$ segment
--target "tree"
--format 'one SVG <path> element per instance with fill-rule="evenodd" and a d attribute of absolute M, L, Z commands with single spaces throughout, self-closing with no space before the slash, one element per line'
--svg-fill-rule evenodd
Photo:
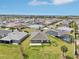
<path fill-rule="evenodd" d="M 77 31 L 78 27 L 76 23 L 74 25 L 76 26 L 74 27 L 75 33 L 75 40 L 77 37 Z"/>
<path fill-rule="evenodd" d="M 70 43 L 74 43 L 74 39 L 73 36 L 69 36 L 71 37 L 70 42 Z"/>
<path fill-rule="evenodd" d="M 12 31 L 13 32 L 15 28 L 14 27 L 10 27 L 10 28 Z"/>
<path fill-rule="evenodd" d="M 74 29 L 74 36 L 76 40 L 77 37 L 77 31 L 78 27 L 75 21 L 73 21 L 69 23 L 69 27 Z"/>
<path fill-rule="evenodd" d="M 76 41 L 75 44 L 75 54 L 77 59 L 79 59 L 79 45 L 76 44 Z"/>
<path fill-rule="evenodd" d="M 65 53 L 69 50 L 68 49 L 64 44 L 62 47 L 61 45 L 61 50 L 63 54 L 63 57 L 65 57 Z"/>

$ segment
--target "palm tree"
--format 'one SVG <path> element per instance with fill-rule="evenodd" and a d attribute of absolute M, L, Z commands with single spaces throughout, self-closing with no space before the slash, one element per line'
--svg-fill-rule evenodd
<path fill-rule="evenodd" d="M 73 21 L 69 23 L 69 27 L 74 29 L 74 36 L 76 40 L 77 37 L 77 31 L 78 27 L 75 21 Z"/>
<path fill-rule="evenodd" d="M 63 54 L 63 58 L 66 59 L 65 53 L 69 50 L 68 49 L 64 44 L 62 47 L 61 45 L 61 50 Z"/>
<path fill-rule="evenodd" d="M 78 27 L 76 23 L 74 25 L 75 35 L 75 39 L 77 39 L 77 31 Z"/>

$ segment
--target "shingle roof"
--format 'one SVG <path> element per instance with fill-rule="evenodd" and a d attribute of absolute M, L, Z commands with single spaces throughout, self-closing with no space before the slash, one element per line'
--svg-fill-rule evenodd
<path fill-rule="evenodd" d="M 57 30 L 64 31 L 69 31 L 73 30 L 73 28 L 69 28 L 69 27 L 64 26 L 62 27 L 58 27 Z"/>
<path fill-rule="evenodd" d="M 13 32 L 10 30 L 0 30 L 0 35 L 3 36 L 7 34 Z"/>
<path fill-rule="evenodd" d="M 8 37 L 13 40 L 19 40 L 26 36 L 28 34 L 24 32 L 13 32 L 9 34 L 8 33 Z"/>
<path fill-rule="evenodd" d="M 48 40 L 47 36 L 46 35 L 44 32 L 40 32 L 34 36 L 31 40 Z"/>
<path fill-rule="evenodd" d="M 47 33 L 54 36 L 58 36 L 58 32 L 50 30 L 45 33 Z"/>
<path fill-rule="evenodd" d="M 31 38 L 32 37 L 36 36 L 39 32 L 35 32 L 37 31 L 29 33 L 31 34 Z"/>
<path fill-rule="evenodd" d="M 5 37 L 1 39 L 0 40 L 4 40 L 8 41 L 13 40 L 20 40 L 24 38 L 27 34 L 28 33 L 22 32 L 11 32 L 13 33 L 9 33 L 8 36 Z"/>

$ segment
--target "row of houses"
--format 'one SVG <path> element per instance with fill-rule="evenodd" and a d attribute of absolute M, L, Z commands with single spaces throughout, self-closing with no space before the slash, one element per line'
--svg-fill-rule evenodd
<path fill-rule="evenodd" d="M 51 35 L 55 37 L 60 38 L 60 39 L 65 41 L 68 42 L 69 42 L 75 38 L 73 36 L 69 34 L 73 29 L 68 27 L 60 27 L 55 30 L 53 29 L 47 29 L 47 31 L 32 32 L 31 34 L 32 38 L 31 37 L 30 45 L 42 45 L 44 43 L 49 43 L 50 42 L 47 36 L 47 35 Z"/>
<path fill-rule="evenodd" d="M 32 38 L 31 37 L 30 44 L 31 45 L 42 45 L 44 43 L 49 43 L 50 42 L 47 36 L 47 34 L 50 34 L 51 35 L 59 38 L 66 41 L 70 41 L 72 38 L 73 40 L 72 36 L 69 35 L 64 33 L 65 34 L 63 34 L 59 32 L 59 35 L 58 32 L 55 30 L 49 30 L 46 32 L 42 31 L 34 32 L 30 33 Z M 8 30 L 1 30 L 0 33 L 1 38 L 0 39 L 0 43 L 4 43 L 13 44 L 18 44 L 22 42 L 27 36 L 28 38 L 28 33 L 16 31 L 13 32 Z"/>
<path fill-rule="evenodd" d="M 66 41 L 69 41 L 70 40 L 70 36 L 71 35 L 65 34 L 70 32 L 74 29 L 67 27 L 63 26 L 65 27 L 59 27 L 54 30 L 56 31 L 50 30 L 49 29 L 46 33 L 44 32 L 35 32 L 31 33 L 32 39 L 31 37 L 30 44 L 31 45 L 42 45 L 44 43 L 48 43 L 49 41 L 49 40 L 46 34 L 48 34 L 52 35 L 56 37 L 58 37 Z M 15 32 L 9 31 L 10 32 L 6 31 L 4 32 L 0 31 L 2 32 L 0 35 L 1 36 L 0 43 L 5 43 L 18 44 L 28 36 L 28 34 L 24 32 L 13 31 Z M 44 27 L 42 25 L 35 24 L 35 25 L 28 26 L 31 28 L 37 27 L 35 28 Z M 10 26 L 14 26 L 15 25 L 11 25 L 9 22 Z M 17 24 L 16 22 L 15 24 Z M 72 39 L 72 38 L 71 37 L 71 39 Z"/>
<path fill-rule="evenodd" d="M 62 29 L 60 27 L 59 31 L 55 30 L 51 30 L 53 29 L 45 31 L 32 32 L 31 35 L 32 37 L 30 41 L 30 45 L 41 45 L 47 43 L 49 43 L 50 42 L 47 36 L 48 34 L 61 39 L 62 40 L 63 40 L 67 42 L 71 42 L 69 41 L 74 39 L 73 36 L 72 36 L 66 33 L 68 32 L 72 32 L 70 31 L 74 29 L 72 29 L 67 27 L 66 29 L 66 27 Z"/>
<path fill-rule="evenodd" d="M 56 29 L 57 30 L 51 29 L 47 30 L 46 33 L 53 36 L 61 39 L 65 41 L 70 42 L 70 40 L 74 39 L 74 38 L 71 34 L 70 36 L 70 32 L 74 29 L 67 27 L 60 27 Z"/>
<path fill-rule="evenodd" d="M 14 32 L 7 30 L 3 30 L 1 35 L 2 35 L 2 36 L 0 39 L 0 43 L 13 44 L 20 44 L 24 39 L 28 37 L 29 34 L 24 32 L 14 31 Z M 49 40 L 45 32 L 37 31 L 39 32 L 34 32 L 30 33 L 31 35 L 30 45 L 42 45 L 44 43 L 49 43 Z M 3 36 L 4 35 L 5 35 L 7 36 Z"/>

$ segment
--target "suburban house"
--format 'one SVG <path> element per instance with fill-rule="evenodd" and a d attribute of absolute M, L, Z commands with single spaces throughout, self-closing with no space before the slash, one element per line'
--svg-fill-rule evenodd
<path fill-rule="evenodd" d="M 22 42 L 20 41 L 22 41 L 29 35 L 27 33 L 23 32 L 21 32 L 15 31 L 10 33 L 5 37 L 0 39 L 0 43 L 4 43 L 11 44 L 18 44 Z"/>
<path fill-rule="evenodd" d="M 12 22 L 11 22 L 7 24 L 6 27 L 10 27 L 8 28 L 13 27 L 18 27 L 22 26 L 22 23 Z"/>
<path fill-rule="evenodd" d="M 45 26 L 38 24 L 34 24 L 27 26 L 30 28 L 36 29 L 43 28 Z"/>
<path fill-rule="evenodd" d="M 46 33 L 56 37 L 60 37 L 65 35 L 65 33 L 67 37 L 67 34 L 71 34 L 69 33 L 74 29 L 72 28 L 67 27 L 65 26 L 61 26 L 63 27 L 59 27 L 56 29 L 48 29 L 46 32 Z"/>
<path fill-rule="evenodd" d="M 53 36 L 61 39 L 62 40 L 63 40 L 67 42 L 69 42 L 74 39 L 73 36 L 70 35 L 65 33 L 64 31 L 63 33 L 55 30 L 48 30 L 46 33 Z"/>
<path fill-rule="evenodd" d="M 64 27 L 59 27 L 55 30 L 58 31 L 58 36 L 60 36 L 64 34 L 68 34 L 74 29 L 72 28 L 68 28 L 70 27 L 62 26 Z"/>
<path fill-rule="evenodd" d="M 36 34 L 32 36 L 31 40 L 30 41 L 30 45 L 42 45 L 44 43 L 48 43 L 49 41 L 46 34 L 43 32 L 39 32 L 37 33 L 36 31 Z"/>
<path fill-rule="evenodd" d="M 69 27 L 69 22 L 70 24 L 71 20 L 66 20 L 68 19 L 64 20 L 61 22 L 63 24 L 60 26 L 64 26 Z"/>

